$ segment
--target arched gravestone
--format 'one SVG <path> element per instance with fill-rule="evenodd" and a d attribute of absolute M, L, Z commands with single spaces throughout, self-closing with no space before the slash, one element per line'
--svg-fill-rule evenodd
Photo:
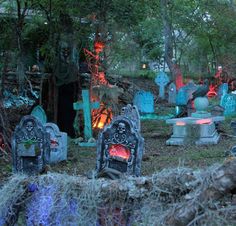
<path fill-rule="evenodd" d="M 141 172 L 141 162 L 143 154 L 144 139 L 140 135 L 137 125 L 131 122 L 131 118 L 125 114 L 123 114 L 113 119 L 109 125 L 106 125 L 102 132 L 99 133 L 97 145 L 97 158 L 96 169 L 97 173 L 107 169 L 111 169 L 116 171 L 130 175 L 140 176 Z"/>
<path fill-rule="evenodd" d="M 49 135 L 46 131 L 46 129 L 39 120 L 38 120 L 33 116 L 28 115 L 23 117 L 18 125 L 17 125 L 13 134 L 12 141 L 13 168 L 13 173 L 20 172 L 32 175 L 42 172 L 45 166 L 45 165 L 49 163 L 50 155 L 50 142 Z"/>
<path fill-rule="evenodd" d="M 137 107 L 141 114 L 142 113 L 154 113 L 154 97 L 152 93 L 150 92 L 142 91 L 140 91 L 136 93 L 134 98 L 133 103 Z"/>
<path fill-rule="evenodd" d="M 185 87 L 181 87 L 178 92 L 176 98 L 176 105 L 179 106 L 187 105 L 188 99 L 187 93 L 185 89 L 183 88 Z"/>
<path fill-rule="evenodd" d="M 168 103 L 173 104 L 177 103 L 176 102 L 176 85 L 173 83 L 171 83 L 168 87 Z"/>
<path fill-rule="evenodd" d="M 220 104 L 225 110 L 224 109 L 224 114 L 225 116 L 230 115 L 235 115 L 236 113 L 236 95 L 232 94 L 225 94 L 225 95 L 221 97 L 221 104 Z"/>
<path fill-rule="evenodd" d="M 217 92 L 217 97 L 220 98 L 222 98 L 220 97 L 228 93 L 229 87 L 228 88 L 228 83 L 224 83 L 220 85 Z"/>
<path fill-rule="evenodd" d="M 43 125 L 46 124 L 47 120 L 47 117 L 45 112 L 43 108 L 39 105 L 35 106 L 37 107 L 34 107 L 31 113 L 31 115 L 37 118 Z"/>
<path fill-rule="evenodd" d="M 67 133 L 61 132 L 60 131 L 57 125 L 53 123 L 46 123 L 45 128 L 46 126 L 46 130 L 50 135 L 50 163 L 55 163 L 66 160 L 67 158 Z"/>

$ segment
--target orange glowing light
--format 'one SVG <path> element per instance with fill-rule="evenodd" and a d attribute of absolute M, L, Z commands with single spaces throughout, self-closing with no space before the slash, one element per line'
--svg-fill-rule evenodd
<path fill-rule="evenodd" d="M 176 122 L 176 125 L 179 126 L 185 126 L 186 124 L 186 123 L 182 121 L 180 121 Z"/>
<path fill-rule="evenodd" d="M 217 95 L 216 88 L 216 86 L 212 84 L 209 86 L 209 90 L 207 94 L 208 97 L 213 97 Z"/>
<path fill-rule="evenodd" d="M 212 120 L 208 118 L 206 119 L 200 119 L 195 122 L 198 124 L 209 124 L 213 121 Z"/>
<path fill-rule="evenodd" d="M 105 46 L 103 42 L 97 41 L 94 43 L 94 49 L 97 54 L 103 51 L 103 50 Z"/>
<path fill-rule="evenodd" d="M 118 157 L 128 161 L 128 160 L 130 157 L 130 151 L 124 146 L 120 144 L 113 144 L 115 145 L 111 145 L 111 147 L 109 149 L 109 155 L 112 157 Z"/>

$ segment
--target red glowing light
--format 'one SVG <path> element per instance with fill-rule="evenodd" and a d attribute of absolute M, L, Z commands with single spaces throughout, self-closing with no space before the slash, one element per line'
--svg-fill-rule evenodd
<path fill-rule="evenodd" d="M 209 90 L 207 94 L 208 97 L 213 97 L 217 95 L 216 88 L 216 86 L 212 84 L 209 86 Z"/>
<path fill-rule="evenodd" d="M 127 161 L 128 161 L 128 160 L 130 157 L 130 151 L 124 146 L 120 144 L 113 144 L 115 145 L 111 145 L 111 147 L 109 149 L 109 155 L 112 157 L 118 157 L 123 159 Z"/>
<path fill-rule="evenodd" d="M 186 124 L 186 123 L 182 121 L 180 121 L 176 122 L 176 125 L 179 126 L 185 126 Z"/>
<path fill-rule="evenodd" d="M 103 42 L 97 41 L 94 43 L 94 49 L 97 54 L 98 54 L 103 51 L 103 50 L 105 46 Z"/>
<path fill-rule="evenodd" d="M 206 119 L 200 119 L 196 121 L 196 124 L 209 124 L 213 121 L 212 120 L 208 118 Z"/>

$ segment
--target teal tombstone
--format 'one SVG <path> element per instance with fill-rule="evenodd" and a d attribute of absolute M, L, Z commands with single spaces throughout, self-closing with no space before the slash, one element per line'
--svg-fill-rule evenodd
<path fill-rule="evenodd" d="M 47 123 L 47 117 L 45 112 L 43 108 L 39 105 L 35 107 L 34 107 L 33 111 L 32 109 L 31 115 L 37 118 L 43 125 Z"/>
<path fill-rule="evenodd" d="M 87 140 L 92 137 L 92 129 L 91 114 L 91 110 L 94 109 L 98 109 L 100 105 L 99 102 L 90 102 L 90 99 L 89 90 L 82 90 L 82 102 L 77 102 L 73 104 L 73 106 L 74 110 L 78 111 L 79 110 L 83 110 L 84 122 L 84 136 L 86 140 Z"/>
<path fill-rule="evenodd" d="M 224 114 L 225 116 L 236 115 L 236 95 L 232 94 L 226 94 L 221 97 L 221 101 L 220 105 L 225 109 L 224 112 Z"/>
<path fill-rule="evenodd" d="M 169 82 L 170 81 L 169 78 L 165 72 L 161 71 L 162 72 L 159 72 L 155 79 L 155 83 L 159 86 L 159 97 L 162 99 L 166 98 L 165 97 L 165 87 Z"/>

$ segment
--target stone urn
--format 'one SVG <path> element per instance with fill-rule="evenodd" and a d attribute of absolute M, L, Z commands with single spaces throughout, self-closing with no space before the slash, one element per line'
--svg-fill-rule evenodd
<path fill-rule="evenodd" d="M 212 115 L 208 112 L 207 111 L 208 105 L 209 107 L 209 102 L 207 97 L 197 97 L 194 101 L 194 106 L 196 110 L 196 112 L 192 113 L 192 117 L 202 118 L 206 118 L 211 116 Z"/>

